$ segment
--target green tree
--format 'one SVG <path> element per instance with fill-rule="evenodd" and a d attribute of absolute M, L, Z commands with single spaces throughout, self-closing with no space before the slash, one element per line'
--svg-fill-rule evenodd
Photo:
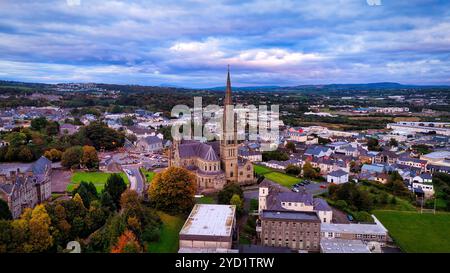
<path fill-rule="evenodd" d="M 243 201 L 239 195 L 234 193 L 230 200 L 230 205 L 234 205 L 236 206 L 236 210 L 238 214 L 241 214 L 243 210 Z"/>
<path fill-rule="evenodd" d="M 289 159 L 289 155 L 283 152 L 276 150 L 274 151 L 267 151 L 262 153 L 262 157 L 263 161 L 277 160 L 278 161 L 285 161 Z"/>
<path fill-rule="evenodd" d="M 193 173 L 183 168 L 175 167 L 170 167 L 162 172 L 156 174 L 151 183 L 148 192 L 149 198 L 156 208 L 171 212 L 189 212 L 195 204 L 195 199 L 194 197 L 197 189 L 196 178 Z"/>
<path fill-rule="evenodd" d="M 46 118 L 44 117 L 40 117 L 33 119 L 31 122 L 31 129 L 36 130 L 34 131 L 39 131 L 45 128 L 48 124 L 48 122 Z"/>
<path fill-rule="evenodd" d="M 392 138 L 391 138 L 389 142 L 389 145 L 392 147 L 397 147 L 399 143 L 398 142 L 396 139 Z"/>
<path fill-rule="evenodd" d="M 127 186 L 123 178 L 118 174 L 111 174 L 108 178 L 103 191 L 108 193 L 111 197 L 112 200 L 117 208 L 121 207 L 120 206 L 120 198 L 122 193 L 126 190 Z"/>
<path fill-rule="evenodd" d="M 294 142 L 287 142 L 285 146 L 285 148 L 292 152 L 293 153 L 297 152 L 296 151 L 296 147 Z"/>
<path fill-rule="evenodd" d="M 379 151 L 380 149 L 379 143 L 378 139 L 374 138 L 369 138 L 367 142 L 368 147 L 369 151 Z"/>
<path fill-rule="evenodd" d="M 34 158 L 33 154 L 31 150 L 28 146 L 22 145 L 24 146 L 21 146 L 19 151 L 18 158 L 20 161 L 25 162 L 29 162 L 33 160 Z"/>
<path fill-rule="evenodd" d="M 89 182 L 82 181 L 72 192 L 73 197 L 77 194 L 79 194 L 79 195 L 83 201 L 83 205 L 87 208 L 89 208 L 92 201 L 97 199 L 98 198 L 97 191 L 95 185 L 91 182 L 87 183 Z"/>
<path fill-rule="evenodd" d="M 223 188 L 218 194 L 218 203 L 221 204 L 230 204 L 231 199 L 233 196 L 234 195 L 238 195 L 242 200 L 243 198 L 243 191 L 239 185 L 235 183 L 227 183 Z"/>
<path fill-rule="evenodd" d="M 303 177 L 311 179 L 314 179 L 318 177 L 319 175 L 316 169 L 315 170 L 309 161 L 306 161 L 303 166 Z"/>
<path fill-rule="evenodd" d="M 125 135 L 113 129 L 109 128 L 106 124 L 99 122 L 94 122 L 87 126 L 86 125 L 84 132 L 86 137 L 91 141 L 93 146 L 98 150 L 104 149 L 107 150 L 113 150 L 124 145 Z"/>
<path fill-rule="evenodd" d="M 49 122 L 46 126 L 45 128 L 47 135 L 52 136 L 54 136 L 59 134 L 59 130 L 60 126 L 58 122 Z"/>
<path fill-rule="evenodd" d="M 61 164 L 63 167 L 75 169 L 79 168 L 81 161 L 83 153 L 82 147 L 78 146 L 73 146 L 75 147 L 68 148 L 62 155 L 61 160 Z"/>
<path fill-rule="evenodd" d="M 100 199 L 101 205 L 102 207 L 107 209 L 111 211 L 115 211 L 117 208 L 110 194 L 109 193 L 104 191 L 104 192 L 101 193 Z"/>
<path fill-rule="evenodd" d="M 0 220 L 10 220 L 12 219 L 12 215 L 9 209 L 9 207 L 7 203 L 2 199 L 0 199 Z"/>
<path fill-rule="evenodd" d="M 285 172 L 288 174 L 294 175 L 296 176 L 300 174 L 302 169 L 301 168 L 301 167 L 291 164 L 286 167 Z"/>

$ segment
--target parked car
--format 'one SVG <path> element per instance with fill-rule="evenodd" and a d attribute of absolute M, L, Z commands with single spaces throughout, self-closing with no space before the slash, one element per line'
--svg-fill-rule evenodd
<path fill-rule="evenodd" d="M 347 214 L 347 217 L 349 221 L 353 221 L 353 216 L 349 214 Z"/>
<path fill-rule="evenodd" d="M 293 192 L 297 192 L 297 194 L 300 190 L 296 187 L 293 187 L 292 190 Z"/>
<path fill-rule="evenodd" d="M 327 188 L 327 185 L 320 185 L 320 188 L 324 188 L 323 189 Z"/>

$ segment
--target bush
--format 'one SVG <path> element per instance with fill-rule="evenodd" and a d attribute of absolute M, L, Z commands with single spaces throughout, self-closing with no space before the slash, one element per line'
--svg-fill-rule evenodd
<path fill-rule="evenodd" d="M 348 205 L 347 202 L 343 200 L 339 200 L 338 201 L 337 200 L 335 204 L 338 208 L 345 209 L 349 206 Z"/>
<path fill-rule="evenodd" d="M 148 227 L 143 231 L 142 235 L 142 239 L 145 241 L 152 242 L 159 241 L 160 237 L 160 230 L 159 228 L 155 226 L 150 226 L 152 227 Z"/>
<path fill-rule="evenodd" d="M 353 215 L 356 221 L 361 222 L 373 222 L 373 219 L 369 213 L 365 211 L 359 211 L 361 212 L 357 212 Z"/>

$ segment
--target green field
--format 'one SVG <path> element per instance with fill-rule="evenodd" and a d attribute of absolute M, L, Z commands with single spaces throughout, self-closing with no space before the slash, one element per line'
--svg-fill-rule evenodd
<path fill-rule="evenodd" d="M 267 167 L 259 165 L 254 165 L 254 171 L 259 175 L 263 175 L 267 173 L 273 172 L 273 170 Z"/>
<path fill-rule="evenodd" d="M 146 182 L 149 183 L 151 182 L 154 177 L 156 173 L 155 172 L 144 170 L 146 169 L 141 168 L 142 175 L 143 174 L 144 174 L 146 178 Z"/>
<path fill-rule="evenodd" d="M 385 211 L 379 210 L 374 212 L 375 215 L 389 231 L 390 236 L 394 239 L 396 243 L 403 251 L 411 253 L 450 253 L 450 213 L 435 213 L 437 214 L 427 213 L 421 214 L 417 212 L 393 211 Z"/>
<path fill-rule="evenodd" d="M 295 184 L 303 180 L 297 177 L 291 176 L 281 172 L 279 172 L 267 167 L 258 165 L 254 165 L 254 171 L 259 175 L 264 175 L 264 177 L 283 186 L 290 188 L 291 187 Z"/>
<path fill-rule="evenodd" d="M 95 186 L 97 190 L 97 192 L 101 192 L 108 178 L 111 174 L 110 173 L 96 172 L 77 172 L 72 175 L 71 181 L 67 186 L 66 190 L 69 192 L 72 192 L 76 185 L 83 181 L 88 182 L 92 182 Z M 129 184 L 129 181 L 125 173 L 119 173 L 124 180 L 127 185 Z"/>
<path fill-rule="evenodd" d="M 185 221 L 181 216 L 172 216 L 163 212 L 159 212 L 159 215 L 163 223 L 163 224 L 160 236 L 160 240 L 157 242 L 151 242 L 147 244 L 147 251 L 153 253 L 177 253 L 179 246 L 179 233 Z"/>
<path fill-rule="evenodd" d="M 286 187 L 291 187 L 295 184 L 300 182 L 302 180 L 299 178 L 287 175 L 283 173 L 275 172 L 265 173 L 264 175 L 266 178 L 279 184 Z"/>

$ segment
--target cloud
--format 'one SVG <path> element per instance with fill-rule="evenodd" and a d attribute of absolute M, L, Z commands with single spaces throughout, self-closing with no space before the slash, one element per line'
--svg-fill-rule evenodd
<path fill-rule="evenodd" d="M 235 0 L 212 1 L 198 0 L 156 0 L 152 1 L 136 0 L 60 0 L 22 1 L 0 0 L 0 78 L 46 82 L 89 81 L 141 84 L 171 84 L 192 87 L 223 85 L 226 65 L 232 64 L 233 85 L 256 85 L 263 84 L 290 85 L 308 83 L 390 81 L 408 83 L 449 83 L 450 59 L 450 2 L 436 0 L 382 1 L 382 6 L 370 6 L 363 0 L 326 0 L 322 1 L 266 0 L 239 1 Z"/>

